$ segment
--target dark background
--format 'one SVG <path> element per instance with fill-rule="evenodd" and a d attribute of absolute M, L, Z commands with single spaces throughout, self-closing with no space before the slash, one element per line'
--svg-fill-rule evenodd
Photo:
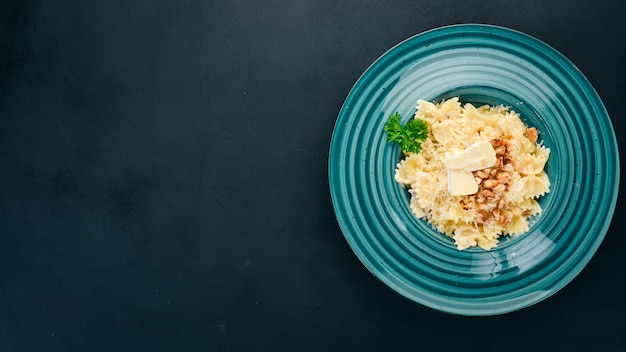
<path fill-rule="evenodd" d="M 594 85 L 610 113 L 619 141 L 625 139 L 624 102 L 626 95 L 626 1 L 344 1 L 340 0 L 138 1 L 47 1 L 2 1 L 0 9 L 0 351 L 158 351 L 323 350 L 526 351 L 549 350 L 614 351 L 626 349 L 626 248 L 623 191 L 609 233 L 591 262 L 573 282 L 547 300 L 520 311 L 496 317 L 461 317 L 436 312 L 405 300 L 372 277 L 353 254 L 336 223 L 328 190 L 327 159 L 332 128 L 343 101 L 360 74 L 379 56 L 399 42 L 422 31 L 453 23 L 491 23 L 523 31 L 555 47 L 569 58 Z"/>

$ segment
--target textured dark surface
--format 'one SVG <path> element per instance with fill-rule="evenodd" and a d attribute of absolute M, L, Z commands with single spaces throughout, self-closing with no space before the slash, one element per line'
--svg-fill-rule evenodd
<path fill-rule="evenodd" d="M 574 281 L 548 300 L 521 311 L 497 317 L 468 318 L 439 313 L 404 300 L 373 278 L 353 255 L 336 223 L 328 191 L 327 165 L 328 147 L 336 116 L 354 81 L 381 53 L 410 36 L 441 25 L 473 22 L 503 25 L 532 35 L 560 50 L 587 76 L 605 102 L 620 142 L 625 138 L 626 54 L 626 4 L 622 1 L 306 1 L 3 1 L 0 6 L 0 351 L 365 350 L 582 350 L 614 351 L 626 349 L 625 208 L 621 191 L 612 227 L 595 257 Z"/>

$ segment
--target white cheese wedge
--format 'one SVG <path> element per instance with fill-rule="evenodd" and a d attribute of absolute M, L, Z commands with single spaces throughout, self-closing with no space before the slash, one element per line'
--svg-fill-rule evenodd
<path fill-rule="evenodd" d="M 447 168 L 447 178 L 448 190 L 452 195 L 457 196 L 475 194 L 478 190 L 478 185 L 475 180 L 472 172 L 463 170 Z"/>
<path fill-rule="evenodd" d="M 471 171 L 481 170 L 493 166 L 496 162 L 496 154 L 490 142 L 488 141 L 481 141 L 473 144 L 466 149 L 445 160 L 444 163 L 448 169 Z"/>

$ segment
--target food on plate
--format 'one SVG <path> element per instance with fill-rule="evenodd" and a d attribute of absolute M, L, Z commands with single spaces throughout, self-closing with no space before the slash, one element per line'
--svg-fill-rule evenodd
<path fill-rule="evenodd" d="M 396 165 L 395 180 L 408 188 L 411 210 L 416 217 L 425 219 L 438 231 L 452 237 L 457 248 L 461 250 L 476 246 L 489 250 L 496 247 L 502 235 L 521 235 L 529 230 L 529 220 L 543 211 L 536 199 L 550 191 L 550 182 L 544 168 L 551 151 L 539 142 L 539 131 L 533 127 L 528 128 L 522 121 L 518 113 L 503 106 L 475 106 L 469 103 L 462 104 L 456 97 L 437 103 L 419 100 L 414 118 L 402 127 L 398 115 L 390 119 L 385 127 L 390 141 L 397 142 L 403 151 L 403 159 Z M 411 137 L 419 148 L 412 145 Z"/>

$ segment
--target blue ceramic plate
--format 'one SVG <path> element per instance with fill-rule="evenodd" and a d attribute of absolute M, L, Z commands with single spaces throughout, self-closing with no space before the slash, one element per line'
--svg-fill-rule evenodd
<path fill-rule="evenodd" d="M 329 178 L 331 195 L 338 222 L 348 243 L 362 263 L 373 275 L 402 296 L 433 309 L 461 315 L 497 315 L 532 305 L 552 295 L 571 281 L 590 260 L 606 234 L 615 209 L 619 180 L 619 157 L 616 139 L 607 111 L 591 84 L 569 60 L 546 44 L 525 34 L 505 28 L 483 25 L 454 25 L 425 32 L 396 45 L 373 63 L 358 80 L 344 102 L 335 125 L 329 153 Z M 409 193 L 394 180 L 395 167 L 402 155 L 397 146 L 387 142 L 383 127 L 389 114 L 399 111 L 404 123 L 413 116 L 418 98 L 433 101 L 460 95 L 461 100 L 478 104 L 505 105 L 520 113 L 524 123 L 540 130 L 540 139 L 552 151 L 545 169 L 551 181 L 551 192 L 539 200 L 544 213 L 534 219 L 528 234 L 502 241 L 496 249 L 486 251 L 476 248 L 458 252 L 451 239 L 437 232 L 424 220 L 416 219 L 409 210 Z"/>

